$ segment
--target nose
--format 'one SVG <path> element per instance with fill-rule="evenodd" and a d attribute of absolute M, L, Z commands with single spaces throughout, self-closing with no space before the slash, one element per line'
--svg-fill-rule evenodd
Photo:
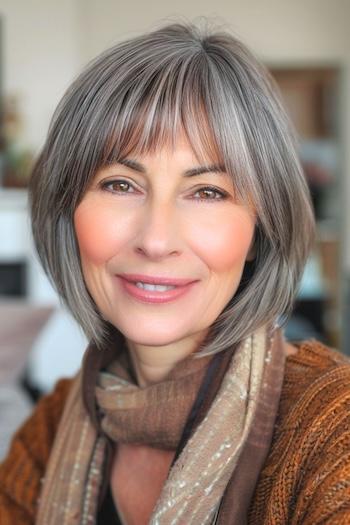
<path fill-rule="evenodd" d="M 150 202 L 144 209 L 139 221 L 138 233 L 135 240 L 135 249 L 138 253 L 143 255 L 152 260 L 160 260 L 169 256 L 177 255 L 181 252 L 180 245 L 181 239 L 179 223 L 176 216 L 176 211 L 172 205 L 168 202 L 160 203 Z"/>

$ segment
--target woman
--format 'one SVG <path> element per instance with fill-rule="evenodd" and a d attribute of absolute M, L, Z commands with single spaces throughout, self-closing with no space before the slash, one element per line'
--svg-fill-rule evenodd
<path fill-rule="evenodd" d="M 30 420 L 16 433 L 9 456 L 1 468 L 0 523 L 75 524 L 286 524 L 350 523 L 350 504 L 349 389 L 350 367 L 346 358 L 314 341 L 295 347 L 284 341 L 276 324 L 289 313 L 312 240 L 314 227 L 308 192 L 297 157 L 291 129 L 268 73 L 241 43 L 228 34 L 204 34 L 194 26 L 170 25 L 117 45 L 93 61 L 68 90 L 56 112 L 31 180 L 30 197 L 34 240 L 43 265 L 62 298 L 91 341 L 76 379 L 59 381 L 54 393 L 42 400 Z"/>

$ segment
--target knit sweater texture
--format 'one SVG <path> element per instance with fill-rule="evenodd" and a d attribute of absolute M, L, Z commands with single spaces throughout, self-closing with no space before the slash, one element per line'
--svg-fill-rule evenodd
<path fill-rule="evenodd" d="M 287 357 L 284 381 L 270 451 L 260 474 L 250 507 L 248 525 L 319 525 L 323 524 L 342 525 L 350 523 L 350 360 L 343 355 L 314 341 L 308 341 L 300 345 L 297 353 Z M 59 380 L 52 394 L 41 399 L 32 415 L 14 436 L 8 457 L 0 466 L 0 525 L 34 525 L 40 489 L 56 431 L 72 381 L 68 379 Z"/>

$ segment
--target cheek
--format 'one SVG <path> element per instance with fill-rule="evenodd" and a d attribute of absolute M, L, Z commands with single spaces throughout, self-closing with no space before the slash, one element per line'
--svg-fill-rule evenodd
<path fill-rule="evenodd" d="M 91 263 L 95 265 L 100 265 L 109 260 L 120 248 L 125 243 L 127 228 L 124 220 L 116 220 L 115 214 L 104 207 L 96 205 L 83 201 L 77 208 L 74 215 L 74 220 L 75 230 L 83 263 Z"/>
<path fill-rule="evenodd" d="M 229 214 L 224 217 L 217 216 L 215 221 L 206 224 L 205 227 L 199 226 L 195 227 L 192 236 L 194 240 L 197 252 L 205 260 L 208 267 L 214 271 L 221 272 L 243 268 L 253 237 L 255 225 L 254 219 L 246 213 Z"/>

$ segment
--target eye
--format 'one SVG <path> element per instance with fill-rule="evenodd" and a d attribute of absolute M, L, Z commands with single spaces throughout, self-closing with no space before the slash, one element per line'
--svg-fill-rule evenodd
<path fill-rule="evenodd" d="M 100 181 L 100 186 L 102 190 L 121 195 L 122 194 L 129 194 L 136 193 L 135 187 L 129 182 L 125 180 L 121 179 L 116 179 L 114 180 Z M 229 194 L 223 190 L 219 190 L 218 188 L 211 186 L 206 186 L 196 190 L 194 194 L 195 197 L 194 200 L 201 201 L 213 201 L 224 200 L 228 198 Z"/>
<path fill-rule="evenodd" d="M 112 193 L 123 194 L 132 193 L 136 192 L 132 185 L 128 182 L 124 180 L 120 179 L 117 180 L 101 181 L 100 185 L 103 190 L 108 191 Z"/>
<path fill-rule="evenodd" d="M 228 198 L 228 194 L 224 191 L 211 186 L 207 186 L 201 188 L 196 191 L 194 195 L 199 195 L 198 199 L 196 197 L 196 200 L 202 200 L 208 201 L 223 200 Z"/>

